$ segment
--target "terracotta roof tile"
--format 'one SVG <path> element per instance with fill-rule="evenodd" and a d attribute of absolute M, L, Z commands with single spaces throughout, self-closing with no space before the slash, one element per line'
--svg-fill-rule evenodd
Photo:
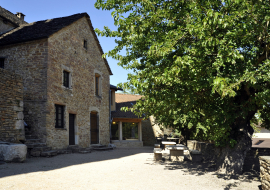
<path fill-rule="evenodd" d="M 142 98 L 144 96 L 138 95 L 124 94 L 116 93 L 115 96 L 115 102 L 117 103 L 126 102 L 130 102 L 138 100 Z"/>

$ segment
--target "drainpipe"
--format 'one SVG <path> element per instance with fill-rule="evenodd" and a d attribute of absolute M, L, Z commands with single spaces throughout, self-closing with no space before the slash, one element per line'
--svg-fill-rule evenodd
<path fill-rule="evenodd" d="M 111 121 L 112 123 L 111 116 L 111 90 L 109 90 L 109 123 L 110 137 L 110 143 L 112 143 L 111 140 L 112 137 L 111 132 Z"/>

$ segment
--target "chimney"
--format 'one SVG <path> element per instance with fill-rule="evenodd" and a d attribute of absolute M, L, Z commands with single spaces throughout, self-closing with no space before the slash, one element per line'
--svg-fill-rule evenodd
<path fill-rule="evenodd" d="M 17 12 L 16 15 L 17 17 L 24 21 L 24 19 L 25 15 L 23 13 L 19 12 Z"/>

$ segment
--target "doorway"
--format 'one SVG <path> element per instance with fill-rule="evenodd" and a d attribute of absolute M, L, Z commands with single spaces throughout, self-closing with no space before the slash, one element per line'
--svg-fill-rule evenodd
<path fill-rule="evenodd" d="M 69 114 L 69 145 L 75 145 L 75 114 Z"/>
<path fill-rule="evenodd" d="M 99 116 L 97 112 L 91 112 L 90 115 L 90 126 L 91 140 L 91 144 L 99 144 Z"/>

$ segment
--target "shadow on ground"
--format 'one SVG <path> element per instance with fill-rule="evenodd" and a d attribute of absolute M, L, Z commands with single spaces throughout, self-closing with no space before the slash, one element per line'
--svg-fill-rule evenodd
<path fill-rule="evenodd" d="M 230 180 L 234 181 L 232 183 L 228 182 L 226 186 L 225 185 L 224 190 L 229 190 L 231 189 L 239 186 L 241 182 L 246 182 L 251 183 L 255 181 L 260 181 L 259 174 L 258 172 L 254 171 L 245 172 L 241 175 L 228 175 L 217 172 L 216 165 L 212 162 L 208 162 L 194 163 L 190 161 L 178 162 L 163 161 L 165 160 L 159 162 L 155 162 L 155 164 L 157 164 L 164 165 L 164 169 L 167 170 L 182 170 L 185 174 L 183 175 L 191 175 L 200 176 L 205 175 L 210 173 L 213 177 L 225 180 Z M 261 189 L 261 186 L 257 186 L 259 190 Z"/>
<path fill-rule="evenodd" d="M 37 172 L 42 172 L 59 169 L 71 166 L 77 165 L 94 162 L 98 162 L 115 159 L 119 159 L 125 157 L 143 153 L 152 153 L 152 147 L 145 147 L 141 148 L 118 148 L 114 150 L 104 151 L 93 151 L 92 153 L 84 154 L 75 153 L 73 154 L 63 154 L 48 158 L 44 157 L 37 157 L 27 158 L 24 163 L 6 163 L 0 162 L 0 178 L 17 175 L 30 173 Z"/>

